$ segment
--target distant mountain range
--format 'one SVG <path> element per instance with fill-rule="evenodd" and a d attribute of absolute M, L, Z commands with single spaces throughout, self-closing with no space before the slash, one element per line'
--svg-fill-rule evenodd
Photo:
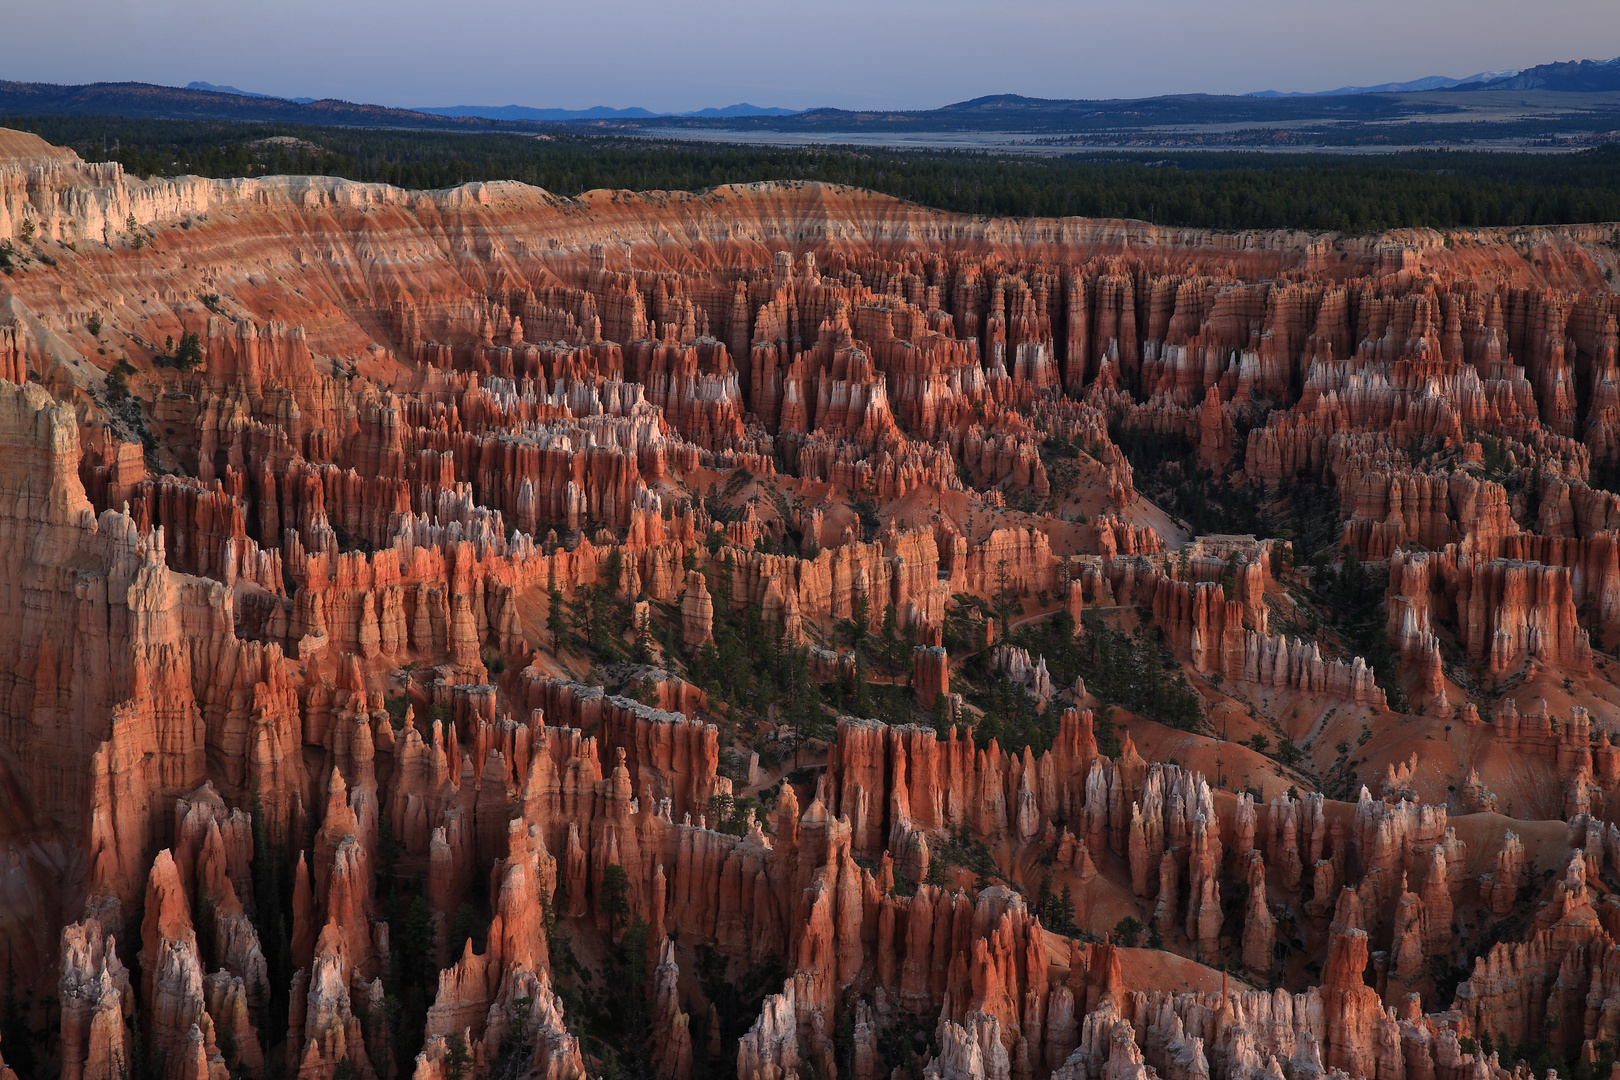
<path fill-rule="evenodd" d="M 1287 91 L 1265 90 L 1242 95 L 1251 99 L 1317 98 L 1459 90 L 1543 90 L 1567 92 L 1599 92 L 1620 90 L 1620 58 L 1604 61 L 1557 62 L 1528 68 L 1480 72 L 1463 77 L 1429 76 L 1412 80 L 1318 91 Z M 460 119 L 480 119 L 518 123 L 621 122 L 625 121 L 794 117 L 812 113 L 841 113 L 845 110 L 762 107 L 744 103 L 683 112 L 654 111 L 639 107 L 615 108 L 600 106 L 583 109 L 540 108 L 517 105 L 495 106 L 426 106 L 388 111 Z M 939 112 L 1070 104 L 1066 99 L 1035 99 L 1012 95 L 995 95 L 943 106 Z M 310 105 L 318 99 L 303 97 L 285 98 L 194 80 L 185 89 L 245 98 Z M 1205 97 L 1209 95 L 1178 95 L 1182 97 Z"/>
<path fill-rule="evenodd" d="M 192 81 L 186 85 L 185 89 L 207 91 L 244 97 L 291 101 L 298 104 L 309 104 L 319 99 L 304 97 L 283 98 L 275 95 L 246 91 L 227 85 L 217 85 L 202 81 Z"/>
<path fill-rule="evenodd" d="M 799 111 L 744 103 L 677 114 L 636 108 L 614 109 L 603 107 L 581 110 L 541 109 L 518 106 L 491 107 L 461 106 L 402 109 L 330 99 L 286 98 L 196 80 L 181 88 L 142 83 L 104 83 L 65 85 L 0 81 L 0 115 L 106 115 L 139 118 L 280 122 L 378 128 L 535 131 L 543 125 L 576 122 L 690 121 L 792 117 Z"/>
<path fill-rule="evenodd" d="M 601 120 L 653 119 L 665 117 L 692 117 L 791 116 L 803 111 L 776 107 L 759 107 L 745 102 L 720 108 L 712 107 L 694 111 L 677 113 L 655 112 L 638 107 L 619 109 L 601 106 L 581 110 L 547 109 L 513 105 L 503 106 L 471 106 L 419 107 L 415 111 L 435 115 L 457 117 L 474 117 L 514 121 L 561 122 Z"/>
<path fill-rule="evenodd" d="M 1620 90 L 1620 57 L 1606 61 L 1585 60 L 1546 64 L 1524 69 L 1479 73 L 1462 78 L 1431 76 L 1405 82 L 1396 82 L 1367 86 L 1347 86 L 1332 90 L 1312 92 L 1282 92 L 1270 90 L 1252 93 L 1245 96 L 1263 98 L 1320 97 L 1388 93 L 1408 93 L 1450 89 L 1469 90 L 1545 90 L 1561 92 L 1602 92 Z"/>
<path fill-rule="evenodd" d="M 686 112 L 657 112 L 638 107 L 618 109 L 602 106 L 573 110 L 510 105 L 504 106 L 424 106 L 405 111 L 455 118 L 477 118 L 525 122 L 553 123 L 574 121 L 642 119 L 676 117 L 790 116 L 802 111 L 777 107 L 760 107 L 745 102 L 719 108 L 712 107 Z M 212 84 L 201 80 L 188 83 L 184 89 L 250 98 L 310 104 L 320 99 L 306 97 L 287 97 L 242 90 L 233 86 Z"/>
<path fill-rule="evenodd" d="M 1415 145 L 1524 144 L 1577 146 L 1616 141 L 1609 133 L 1620 131 L 1620 59 L 1547 64 L 1511 72 L 1482 72 L 1460 80 L 1442 76 L 1318 93 L 1190 94 L 1111 100 L 1047 99 L 1010 94 L 987 95 L 930 109 L 898 110 L 790 109 L 745 103 L 674 114 L 639 108 L 546 109 L 523 106 L 442 106 L 402 109 L 330 99 L 285 98 L 199 81 L 183 88 L 131 82 L 64 85 L 0 81 L 0 117 L 56 115 L 249 122 L 405 130 L 532 133 L 568 130 L 764 142 L 865 142 L 925 135 L 939 145 L 957 148 L 1002 144 L 1044 153 L 1076 152 L 1092 147 L 1126 148 L 1295 149 L 1307 146 L 1376 149 Z M 1505 121 L 1490 90 L 1544 92 L 1520 101 L 1525 113 Z M 1562 92 L 1610 95 L 1589 100 L 1569 99 Z M 969 134 L 972 139 L 940 142 L 942 136 Z"/>
<path fill-rule="evenodd" d="M 1546 90 L 1564 92 L 1602 92 L 1620 89 L 1620 57 L 1606 61 L 1574 61 L 1539 65 L 1481 85 L 1481 89 L 1527 90 Z"/>
<path fill-rule="evenodd" d="M 638 107 L 618 109 L 602 106 L 573 110 L 512 105 L 502 106 L 431 106 L 419 107 L 406 111 L 455 118 L 477 118 L 523 122 L 553 123 L 574 121 L 642 119 L 679 117 L 791 116 L 803 111 L 776 107 L 760 107 L 745 102 L 719 108 L 712 107 L 686 112 L 657 112 Z M 310 97 L 285 97 L 242 90 L 228 85 L 217 85 L 202 81 L 191 81 L 184 89 L 250 98 L 310 104 L 318 100 Z"/>
<path fill-rule="evenodd" d="M 1331 90 L 1308 92 L 1293 91 L 1285 92 L 1269 90 L 1252 93 L 1244 96 L 1263 98 L 1339 96 L 1384 93 L 1401 93 L 1431 91 L 1493 81 L 1520 75 L 1518 70 L 1479 73 L 1462 78 L 1454 78 L 1443 76 L 1431 76 L 1405 82 L 1393 82 L 1369 86 L 1346 86 Z"/>
<path fill-rule="evenodd" d="M 331 99 L 297 101 L 264 95 L 246 94 L 226 88 L 174 87 L 134 82 L 69 85 L 0 81 L 0 116 L 60 115 L 259 122 L 277 122 L 335 126 L 475 131 L 504 130 L 535 130 L 537 125 L 479 118 L 449 117 Z"/>

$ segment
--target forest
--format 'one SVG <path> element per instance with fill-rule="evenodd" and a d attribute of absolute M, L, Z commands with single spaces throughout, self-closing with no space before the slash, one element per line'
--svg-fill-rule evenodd
<path fill-rule="evenodd" d="M 1223 152 L 1078 153 L 1055 157 L 942 151 L 890 151 L 827 145 L 789 149 L 579 134 L 563 128 L 542 134 L 393 131 L 264 123 L 132 119 L 90 116 L 0 117 L 0 125 L 31 131 L 92 161 L 115 160 L 139 176 L 321 174 L 430 190 L 473 181 L 518 180 L 569 198 L 594 189 L 704 191 L 723 184 L 799 180 L 858 186 L 945 211 L 998 216 L 1080 216 L 1139 219 L 1162 225 L 1230 230 L 1290 228 L 1355 233 L 1410 227 L 1454 228 L 1547 225 L 1620 220 L 1620 145 L 1566 154 L 1492 153 L 1444 150 L 1355 157 L 1331 154 Z"/>

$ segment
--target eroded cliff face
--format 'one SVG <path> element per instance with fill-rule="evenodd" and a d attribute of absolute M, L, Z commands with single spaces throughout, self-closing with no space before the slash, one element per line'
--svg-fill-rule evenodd
<path fill-rule="evenodd" d="M 0 135 L 0 237 L 35 237 L 0 292 L 0 918 L 14 976 L 39 999 L 27 1061 L 75 1080 L 149 1068 L 167 1078 L 532 1075 L 568 1080 L 604 1071 L 602 1045 L 580 1037 L 581 969 L 638 973 L 645 1071 L 662 1078 L 939 1077 L 954 1080 L 1311 1077 L 1498 1080 L 1522 1057 L 1565 1070 L 1613 1061 L 1620 765 L 1608 647 L 1620 626 L 1620 503 L 1600 482 L 1620 443 L 1609 227 L 1345 238 L 1166 230 L 1131 222 L 966 220 L 852 190 L 790 184 L 565 200 L 512 183 L 419 193 L 323 178 L 140 181 L 9 131 Z M 1130 456 L 1152 438 L 1166 453 L 1275 505 L 1324 493 L 1328 545 L 1312 571 L 1302 537 L 1200 536 L 1140 495 Z M 1178 731 L 1103 669 L 1061 686 L 1059 655 L 1140 625 L 1161 638 L 1204 722 Z M 1302 597 L 1371 567 L 1388 574 L 1382 617 L 1359 640 L 1322 626 Z M 727 650 L 738 626 L 750 649 L 792 658 L 782 701 L 738 700 Z M 973 679 L 1027 702 L 1039 734 L 1014 737 Z M 896 683 L 886 722 L 831 709 Z M 1047 646 L 1002 640 L 1051 618 L 1071 635 Z"/>

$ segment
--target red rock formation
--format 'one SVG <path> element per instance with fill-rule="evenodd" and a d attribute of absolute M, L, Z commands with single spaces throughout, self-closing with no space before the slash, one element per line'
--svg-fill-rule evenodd
<path fill-rule="evenodd" d="M 1503 849 L 1498 854 L 1494 871 L 1482 878 L 1481 888 L 1488 891 L 1488 902 L 1491 912 L 1499 916 L 1507 914 L 1512 908 L 1523 879 L 1525 856 L 1524 848 L 1518 837 L 1510 831 L 1506 833 Z"/>
<path fill-rule="evenodd" d="M 12 855 L 0 883 L 0 933 L 25 981 L 62 1002 L 56 1059 L 71 1077 L 110 1074 L 139 1049 L 174 1078 L 264 1068 L 313 1077 L 380 1071 L 384 893 L 420 876 L 441 948 L 464 901 L 490 896 L 487 947 L 443 959 L 414 1074 L 443 1078 L 458 1034 L 483 1072 L 505 1045 L 533 1048 L 521 1068 L 557 1080 L 591 1071 L 551 987 L 547 905 L 590 963 L 609 945 L 603 875 L 623 868 L 631 912 L 648 920 L 656 1070 L 680 1078 L 693 1068 L 689 1010 L 707 1012 L 710 1061 L 724 1057 L 718 1011 L 675 958 L 711 948 L 731 979 L 778 959 L 791 973 L 738 1047 L 739 1077 L 835 1076 L 844 1015 L 859 1080 L 898 1067 L 879 1050 L 899 1018 L 937 1029 L 928 1075 L 1016 1080 L 1315 1076 L 1325 1068 L 1386 1080 L 1489 1080 L 1494 1064 L 1461 1042 L 1505 1024 L 1513 1041 L 1547 1038 L 1564 1060 L 1615 1037 L 1611 929 L 1620 910 L 1585 884 L 1620 847 L 1604 816 L 1620 775 L 1595 656 L 1620 628 L 1620 498 L 1589 485 L 1616 444 L 1615 316 L 1608 227 L 1355 237 L 1223 236 L 1130 223 L 968 221 L 863 193 L 804 185 L 558 201 L 513 184 L 419 194 L 331 179 L 136 180 L 15 133 L 1 139 L 0 237 L 33 223 L 57 259 L 11 276 L 0 347 L 0 643 L 0 830 Z M 1338 494 L 1342 543 L 1390 568 L 1387 629 L 1415 715 L 1393 722 L 1365 663 L 1269 631 L 1272 610 L 1300 626 L 1282 541 L 1182 537 L 1136 490 L 1119 431 L 1185 440 L 1223 479 L 1318 484 Z M 1012 632 L 1058 609 L 1129 627 L 1132 607 L 1151 612 L 1219 728 L 1274 724 L 1313 759 L 1309 773 L 1244 761 L 1259 797 L 1211 788 L 1209 740 L 1116 711 L 1113 760 L 1100 754 L 1089 711 L 1046 712 L 1035 747 L 971 732 L 978 649 L 1050 708 L 1087 699 L 1068 652 L 1004 641 L 964 609 L 1013 595 Z M 965 726 L 946 731 L 843 717 L 813 793 L 819 741 L 787 745 L 782 716 L 643 666 L 614 686 L 647 704 L 574 680 L 620 670 L 593 647 L 555 655 L 553 591 L 567 604 L 633 604 L 661 665 L 703 682 L 694 652 L 756 607 L 822 683 L 853 678 L 855 655 L 821 647 L 864 606 L 870 631 L 913 655 L 913 698 Z M 1545 826 L 1515 825 L 1478 881 L 1432 786 L 1455 788 L 1470 842 L 1496 843 L 1486 782 L 1565 817 L 1579 859 L 1551 889 L 1531 940 L 1492 949 L 1447 1014 L 1423 1015 L 1430 959 L 1458 960 L 1531 884 Z M 1151 921 L 1166 947 L 1151 953 L 1061 941 L 1001 883 L 970 892 L 980 845 L 1009 885 L 1067 887 L 1078 928 L 1105 935 L 1127 911 Z M 264 1030 L 263 879 L 291 867 L 291 1037 Z M 1352 807 L 1303 788 L 1365 724 L 1383 790 Z M 1322 961 L 1322 986 L 1293 995 L 1211 985 L 1193 955 L 1269 974 L 1281 932 L 1308 954 L 1277 964 L 1291 987 Z M 95 369 L 125 352 L 149 451 L 108 413 Z M 200 330 L 205 363 L 180 372 L 141 343 Z M 1487 728 L 1462 690 L 1524 678 Z M 774 809 L 716 823 L 712 809 L 746 794 Z M 967 634 L 963 700 L 940 645 Z M 138 980 L 117 958 L 141 910 Z"/>
<path fill-rule="evenodd" d="M 690 1077 L 692 1066 L 692 1045 L 687 1014 L 679 1010 L 678 991 L 679 969 L 675 962 L 673 943 L 665 939 L 662 945 L 654 983 L 653 1054 L 655 1071 L 659 1077 L 686 1080 Z"/>
<path fill-rule="evenodd" d="M 1265 868 L 1263 859 L 1257 851 L 1250 851 L 1246 873 L 1249 887 L 1248 906 L 1245 913 L 1242 948 L 1245 967 L 1256 976 L 1263 976 L 1270 971 L 1273 962 L 1274 922 L 1266 901 Z"/>
<path fill-rule="evenodd" d="M 1375 684 L 1372 672 L 1358 656 L 1349 663 L 1323 660 L 1317 645 L 1268 633 L 1266 610 L 1262 603 L 1254 612 L 1246 610 L 1243 601 L 1226 599 L 1219 583 L 1178 580 L 1156 570 L 1137 585 L 1150 600 L 1155 617 L 1178 648 L 1187 651 L 1196 670 L 1281 690 L 1290 688 L 1323 695 L 1381 711 L 1387 707 L 1384 691 Z"/>
<path fill-rule="evenodd" d="M 1592 661 L 1588 632 L 1578 625 L 1570 569 L 1499 559 L 1482 562 L 1461 557 L 1454 546 L 1438 554 L 1396 552 L 1391 558 L 1391 589 L 1388 604 L 1390 635 L 1405 657 L 1420 652 L 1430 617 L 1430 594 L 1442 575 L 1454 583 L 1459 629 L 1470 655 L 1486 662 L 1488 671 L 1500 675 L 1516 669 L 1525 659 L 1578 672 L 1588 670 Z"/>
<path fill-rule="evenodd" d="M 1375 1029 L 1383 1015 L 1376 991 L 1363 982 L 1362 975 L 1368 960 L 1367 934 L 1359 929 L 1350 929 L 1335 937 L 1323 976 L 1323 1005 L 1327 1027 L 1323 1050 L 1324 1064 L 1358 1076 L 1376 1075 Z"/>
<path fill-rule="evenodd" d="M 1025 827 L 1033 830 L 1059 813 L 1076 818 L 1087 797 L 1082 778 L 1097 755 L 1089 712 L 1064 711 L 1053 747 L 1038 759 L 1005 756 L 994 746 L 978 752 L 953 729 L 942 742 L 932 730 L 913 726 L 890 728 L 875 722 L 846 718 L 840 721 L 832 780 L 833 810 L 850 818 L 856 852 L 880 851 L 903 821 L 927 830 L 953 828 L 966 822 L 982 835 L 1005 831 L 1019 818 L 1021 797 L 1032 809 Z"/>
<path fill-rule="evenodd" d="M 945 649 L 939 646 L 917 646 L 913 652 L 913 665 L 912 688 L 919 704 L 926 708 L 933 708 L 941 696 L 949 693 L 949 661 Z"/>
<path fill-rule="evenodd" d="M 59 998 L 61 1005 L 61 1075 L 68 1080 L 116 1076 L 133 1061 L 133 1041 L 127 1025 L 135 1010 L 134 996 L 128 973 L 116 956 L 116 941 L 104 935 L 100 920 L 93 918 L 63 928 L 60 967 Z"/>
<path fill-rule="evenodd" d="M 203 972 L 188 903 L 172 856 L 166 849 L 156 856 L 148 884 L 141 935 L 141 999 L 149 1003 L 145 1024 L 152 1060 L 163 1075 L 198 1080 L 214 1077 L 212 1062 L 220 1057 L 215 1038 L 216 1026 L 206 1007 Z"/>
<path fill-rule="evenodd" d="M 688 571 L 685 597 L 682 602 L 682 642 L 691 647 L 699 646 L 712 638 L 713 604 L 706 586 L 704 576 L 696 571 Z"/>

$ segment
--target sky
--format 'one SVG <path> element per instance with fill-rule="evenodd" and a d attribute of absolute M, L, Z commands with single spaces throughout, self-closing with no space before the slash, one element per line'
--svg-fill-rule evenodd
<path fill-rule="evenodd" d="M 994 92 L 1069 98 L 1117 98 L 1188 92 L 1243 93 L 1267 89 L 1307 91 L 1620 55 L 1620 3 L 1610 0 L 951 0 L 436 0 L 0 0 L 9 39 L 0 79 L 65 83 L 130 80 L 180 86 L 195 79 L 280 96 L 332 97 L 399 107 L 514 104 L 551 108 L 630 107 L 678 111 L 743 102 L 780 107 L 930 108 Z"/>

